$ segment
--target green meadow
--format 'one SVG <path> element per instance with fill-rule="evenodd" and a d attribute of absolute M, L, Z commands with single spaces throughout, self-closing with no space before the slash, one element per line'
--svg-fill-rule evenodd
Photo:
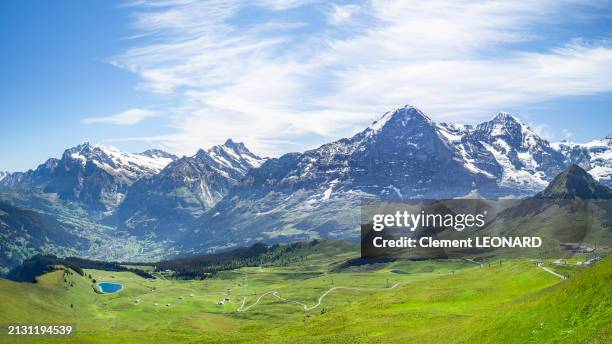
<path fill-rule="evenodd" d="M 157 280 L 148 280 L 131 273 L 89 270 L 82 276 L 62 268 L 39 277 L 36 284 L 0 280 L 0 323 L 73 324 L 76 334 L 60 338 L 0 338 L 1 342 L 28 343 L 169 343 L 173 342 L 196 343 L 297 343 L 599 343 L 609 343 L 611 338 L 612 259 L 606 259 L 590 267 L 562 267 L 572 273 L 570 279 L 562 280 L 538 267 L 533 261 L 518 259 L 486 262 L 483 267 L 468 261 L 398 261 L 386 264 L 338 269 L 338 264 L 355 255 L 351 253 L 337 253 L 282 267 L 252 267 L 222 272 L 207 280 L 176 280 L 171 274 L 157 273 Z M 124 290 L 113 294 L 97 294 L 91 280 L 123 283 Z"/>

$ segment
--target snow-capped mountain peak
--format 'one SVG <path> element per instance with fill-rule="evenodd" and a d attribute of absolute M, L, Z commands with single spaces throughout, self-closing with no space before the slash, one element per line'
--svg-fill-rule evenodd
<path fill-rule="evenodd" d="M 150 177 L 139 180 L 129 189 L 126 199 L 121 205 L 117 213 L 122 226 L 136 232 L 147 232 L 153 230 L 150 226 L 151 219 L 164 225 L 165 232 L 158 232 L 157 235 L 168 236 L 177 235 L 185 224 L 181 219 L 192 219 L 201 215 L 203 211 L 213 206 L 228 193 L 230 189 L 238 183 L 248 171 L 261 165 L 265 160 L 250 152 L 243 143 L 237 143 L 229 139 L 222 145 L 218 145 L 206 150 L 200 149 L 192 156 L 183 157 L 172 162 L 159 173 Z"/>
<path fill-rule="evenodd" d="M 224 143 L 224 144 L 220 146 L 222 148 L 229 149 L 237 153 L 246 154 L 252 155 L 252 154 L 246 147 L 243 142 L 237 142 L 233 141 L 230 137 Z"/>
<path fill-rule="evenodd" d="M 494 116 L 492 120 L 500 122 L 504 122 L 511 121 L 521 123 L 520 119 L 509 113 L 504 111 L 500 111 Z"/>
<path fill-rule="evenodd" d="M 524 124 L 514 116 L 504 112 L 500 112 L 492 119 L 482 123 L 477 126 L 477 130 L 481 132 L 484 135 L 490 137 L 502 137 L 518 142 L 522 142 L 523 137 L 523 133 L 530 132 Z"/>
<path fill-rule="evenodd" d="M 405 105 L 404 107 L 398 108 L 392 111 L 387 112 L 380 118 L 371 124 L 368 129 L 373 132 L 377 132 L 379 131 L 388 125 L 393 124 L 401 126 L 405 126 L 412 120 L 417 120 L 424 121 L 432 123 L 432 122 L 422 111 L 415 107 L 411 105 Z"/>
<path fill-rule="evenodd" d="M 461 142 L 451 140 L 461 152 L 464 159 L 497 179 L 499 186 L 503 187 L 536 191 L 546 186 L 549 176 L 558 174 L 564 167 L 561 155 L 551 148 L 548 142 L 540 137 L 517 117 L 505 112 L 500 112 L 490 120 L 479 124 L 475 128 L 462 131 Z M 447 132 L 451 130 L 446 126 Z"/>
<path fill-rule="evenodd" d="M 13 173 L 0 182 L 3 186 L 17 187 L 22 186 L 39 188 L 48 193 L 55 193 L 62 199 L 82 202 L 86 209 L 105 214 L 113 211 L 123 200 L 129 186 L 141 178 L 154 175 L 158 173 L 175 158 L 168 153 L 160 154 L 139 154 L 127 153 L 113 147 L 98 144 L 94 145 L 86 142 L 65 150 L 60 160 L 52 157 L 32 171 Z"/>
<path fill-rule="evenodd" d="M 152 175 L 157 173 L 176 158 L 168 153 L 158 150 L 156 154 L 151 154 L 153 151 L 146 151 L 150 154 L 137 154 L 124 152 L 114 147 L 101 144 L 92 145 L 88 142 L 75 146 L 65 151 L 63 158 L 79 162 L 82 166 L 86 166 L 87 163 L 91 163 L 111 174 L 125 178 L 132 182 L 146 175 Z"/>
<path fill-rule="evenodd" d="M 229 138 L 224 144 L 215 146 L 206 151 L 206 154 L 218 163 L 227 167 L 240 169 L 244 173 L 249 169 L 258 167 L 266 160 L 250 152 L 242 142 L 235 142 Z"/>

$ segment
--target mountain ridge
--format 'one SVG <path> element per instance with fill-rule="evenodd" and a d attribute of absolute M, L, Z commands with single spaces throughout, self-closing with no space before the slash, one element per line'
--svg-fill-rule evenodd
<path fill-rule="evenodd" d="M 33 170 L 13 173 L 0 181 L 0 185 L 7 187 L 29 187 L 42 189 L 46 193 L 54 193 L 64 200 L 81 202 L 87 210 L 103 214 L 111 212 L 121 203 L 130 185 L 143 176 L 156 174 L 173 159 L 171 155 L 161 156 L 150 156 L 123 152 L 115 148 L 103 145 L 93 145 L 86 142 L 65 150 L 60 159 L 51 158 Z"/>
<path fill-rule="evenodd" d="M 355 238 L 358 234 L 358 207 L 362 199 L 395 199 L 414 198 L 437 199 L 463 197 L 470 194 L 478 194 L 486 198 L 531 196 L 540 191 L 567 166 L 568 159 L 518 119 L 507 113 L 500 113 L 491 119 L 476 126 L 437 124 L 419 110 L 410 105 L 386 113 L 364 130 L 349 138 L 341 139 L 301 153 L 291 153 L 269 160 L 259 168 L 251 170 L 230 193 L 194 223 L 179 246 L 183 248 L 223 247 L 228 243 L 246 245 L 257 240 L 275 242 L 312 239 L 320 236 L 335 239 Z M 216 238 L 217 233 L 223 233 L 223 238 Z"/>
<path fill-rule="evenodd" d="M 229 245 L 248 245 L 255 241 L 278 242 L 328 237 L 335 239 L 356 238 L 360 201 L 371 199 L 397 200 L 413 198 L 441 199 L 478 196 L 483 198 L 528 197 L 541 191 L 570 164 L 578 164 L 604 184 L 610 185 L 612 141 L 610 137 L 585 144 L 547 142 L 514 115 L 502 111 L 489 120 L 476 125 L 436 123 L 416 107 L 407 105 L 385 113 L 376 121 L 351 137 L 343 138 L 300 153 L 289 153 L 276 158 L 264 159 L 250 152 L 244 144 L 229 139 L 223 144 L 180 158 L 164 151 L 152 149 L 139 153 L 126 153 L 111 147 L 86 143 L 67 149 L 59 159 L 52 157 L 32 171 L 12 173 L 0 180 L 2 188 L 25 188 L 22 193 L 49 192 L 49 202 L 54 202 L 54 195 L 69 202 L 61 211 L 73 212 L 73 206 L 82 207 L 91 219 L 124 233 L 165 246 L 177 244 L 177 251 L 225 248 Z M 51 205 L 46 211 L 55 211 Z"/>
<path fill-rule="evenodd" d="M 180 158 L 171 162 L 157 174 L 140 179 L 129 189 L 126 198 L 119 207 L 117 213 L 117 220 L 120 227 L 138 235 L 142 235 L 153 232 L 164 237 L 178 235 L 185 226 L 219 201 L 229 190 L 233 185 L 237 184 L 247 171 L 261 165 L 265 160 L 249 151 L 243 143 L 236 143 L 229 138 L 223 145 L 217 145 L 207 150 L 199 149 L 194 156 Z M 173 230 L 163 230 L 170 227 Z"/>

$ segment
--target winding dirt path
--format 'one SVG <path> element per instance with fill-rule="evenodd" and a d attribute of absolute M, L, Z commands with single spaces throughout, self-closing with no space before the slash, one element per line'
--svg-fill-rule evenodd
<path fill-rule="evenodd" d="M 545 267 L 543 263 L 538 263 L 538 267 L 539 267 L 545 271 L 557 277 L 558 277 L 563 280 L 567 279 L 567 277 L 558 273 L 557 273 L 550 269 L 546 267 Z"/>
<path fill-rule="evenodd" d="M 254 303 L 248 306 L 245 306 L 246 301 L 246 297 L 243 297 L 242 303 L 240 307 L 235 311 L 239 312 L 243 312 L 247 311 L 258 304 L 266 296 L 271 295 L 284 302 L 296 304 L 302 306 L 304 311 L 309 311 L 319 307 L 322 303 L 325 297 L 333 291 L 338 290 L 368 291 L 384 291 L 391 290 L 403 283 L 399 283 L 399 282 L 388 288 L 370 288 L 348 287 L 333 287 L 326 291 L 318 298 L 318 302 L 314 306 L 309 306 L 301 302 L 295 300 L 287 299 L 281 296 L 278 291 L 269 291 L 259 296 Z"/>

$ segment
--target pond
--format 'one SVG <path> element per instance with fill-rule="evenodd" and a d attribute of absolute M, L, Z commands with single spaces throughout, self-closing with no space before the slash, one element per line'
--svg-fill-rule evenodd
<path fill-rule="evenodd" d="M 394 270 L 390 270 L 391 273 L 398 274 L 407 274 L 406 272 L 401 270 L 395 269 Z"/>
<path fill-rule="evenodd" d="M 101 282 L 96 284 L 98 286 L 101 293 L 108 294 L 118 292 L 123 289 L 123 285 L 119 283 L 103 282 Z"/>

